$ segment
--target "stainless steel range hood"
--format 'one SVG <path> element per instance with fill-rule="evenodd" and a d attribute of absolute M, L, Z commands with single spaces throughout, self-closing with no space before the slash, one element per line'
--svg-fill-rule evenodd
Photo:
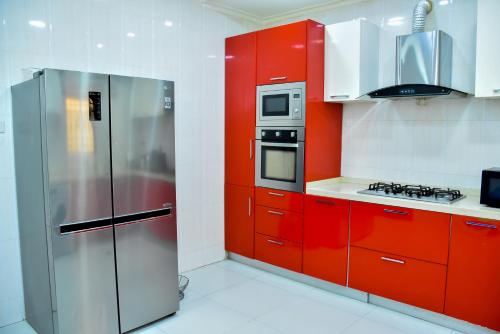
<path fill-rule="evenodd" d="M 372 98 L 428 97 L 435 96 L 444 96 L 457 95 L 464 96 L 467 94 L 452 88 L 452 52 L 453 48 L 451 36 L 442 31 L 437 30 L 435 31 L 413 33 L 408 35 L 397 36 L 396 57 L 396 85 L 379 89 L 368 94 Z"/>

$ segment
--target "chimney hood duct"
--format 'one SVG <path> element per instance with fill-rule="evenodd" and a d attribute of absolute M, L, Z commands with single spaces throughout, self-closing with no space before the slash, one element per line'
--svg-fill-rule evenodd
<path fill-rule="evenodd" d="M 396 72 L 395 85 L 376 90 L 367 94 L 372 98 L 432 97 L 437 96 L 466 96 L 467 94 L 452 88 L 452 60 L 453 44 L 452 37 L 440 30 L 424 32 L 426 16 L 432 9 L 432 0 L 420 0 L 415 7 L 413 15 L 412 34 L 397 36 L 396 41 Z"/>

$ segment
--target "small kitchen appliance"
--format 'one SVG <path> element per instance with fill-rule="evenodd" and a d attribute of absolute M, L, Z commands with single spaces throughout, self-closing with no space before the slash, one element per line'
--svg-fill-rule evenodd
<path fill-rule="evenodd" d="M 305 126 L 305 102 L 306 98 L 305 87 L 305 82 L 295 82 L 289 83 L 257 86 L 257 105 L 256 120 L 257 126 L 274 126 L 285 127 L 292 126 L 296 127 Z"/>
<path fill-rule="evenodd" d="M 482 171 L 481 191 L 480 202 L 482 204 L 497 208 L 500 208 L 500 168 L 491 168 Z"/>

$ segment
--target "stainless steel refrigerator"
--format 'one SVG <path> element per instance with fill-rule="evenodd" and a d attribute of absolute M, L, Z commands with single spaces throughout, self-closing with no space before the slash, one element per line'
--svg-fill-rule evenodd
<path fill-rule="evenodd" d="M 49 69 L 44 69 L 32 79 L 12 87 L 13 118 L 18 206 L 26 319 L 39 334 L 123 333 L 176 312 L 179 308 L 176 221 L 176 199 L 174 145 L 174 83 L 170 81 Z"/>

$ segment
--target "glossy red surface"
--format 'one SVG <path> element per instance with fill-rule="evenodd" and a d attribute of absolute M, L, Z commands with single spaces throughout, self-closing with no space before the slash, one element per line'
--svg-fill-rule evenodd
<path fill-rule="evenodd" d="M 225 83 L 225 182 L 237 185 L 254 186 L 255 125 L 256 101 L 256 33 L 250 33 L 226 39 Z"/>
<path fill-rule="evenodd" d="M 286 191 L 267 188 L 256 187 L 256 202 L 258 205 L 265 206 L 271 208 L 276 208 L 289 211 L 299 212 L 303 211 L 303 193 L 290 192 Z"/>
<path fill-rule="evenodd" d="M 308 275 L 342 285 L 346 285 L 347 273 L 348 240 L 349 226 L 349 201 L 308 195 L 306 194 L 304 204 L 304 231 L 303 254 L 303 272 Z"/>
<path fill-rule="evenodd" d="M 238 186 L 226 184 L 225 189 L 225 247 L 227 251 L 233 252 L 250 258 L 254 258 L 254 188 L 250 187 Z"/>
<path fill-rule="evenodd" d="M 452 216 L 452 227 L 445 307 L 445 314 L 496 330 L 500 332 L 500 221 L 494 221 L 461 216 Z"/>
<path fill-rule="evenodd" d="M 323 102 L 324 90 L 324 27 L 322 24 L 309 20 L 307 20 L 307 70 L 306 83 L 307 87 L 306 114 L 305 171 L 305 182 L 309 182 L 329 178 L 340 176 L 342 135 L 342 104 L 327 103 Z"/>
<path fill-rule="evenodd" d="M 447 264 L 449 243 L 450 223 L 450 214 L 381 205 L 357 202 L 352 201 L 351 206 L 351 245 L 414 258 L 442 264 Z"/>
<path fill-rule="evenodd" d="M 306 32 L 307 34 L 306 20 L 300 22 L 284 25 L 263 30 L 257 32 L 257 83 L 260 85 L 302 81 L 306 81 L 306 56 L 307 47 Z"/>
<path fill-rule="evenodd" d="M 255 238 L 255 258 L 258 260 L 291 270 L 298 272 L 301 272 L 302 268 L 302 248 L 301 244 L 256 233 Z"/>
<path fill-rule="evenodd" d="M 437 312 L 443 312 L 445 292 L 446 266 L 438 264 L 407 258 L 402 256 L 368 250 L 356 247 L 351 247 L 350 252 L 349 281 L 349 287 L 405 303 Z"/>
<path fill-rule="evenodd" d="M 261 206 L 257 205 L 256 208 L 255 228 L 257 233 L 297 242 L 302 242 L 303 215 L 299 213 Z"/>

